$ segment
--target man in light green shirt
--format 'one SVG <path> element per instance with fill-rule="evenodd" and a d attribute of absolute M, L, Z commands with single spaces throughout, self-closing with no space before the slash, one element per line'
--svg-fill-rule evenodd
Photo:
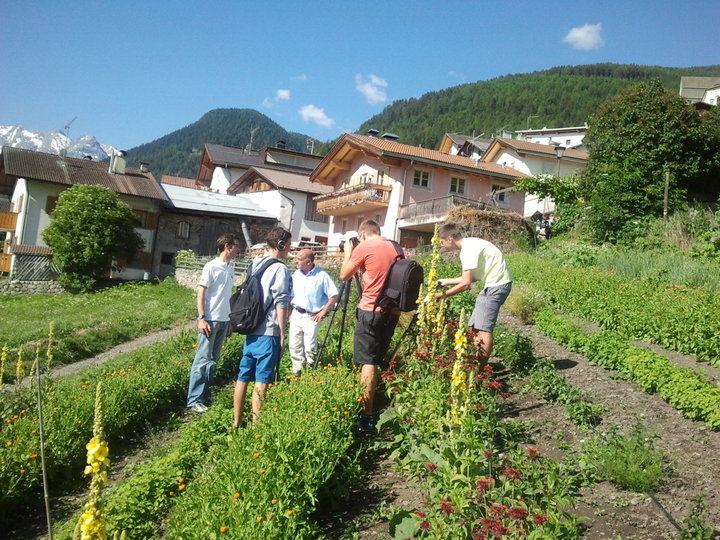
<path fill-rule="evenodd" d="M 450 286 L 450 288 L 435 294 L 436 298 L 453 295 L 469 289 L 474 281 L 481 283 L 483 288 L 477 296 L 474 309 L 468 322 L 477 350 L 477 358 L 481 368 L 487 365 L 493 346 L 493 332 L 501 305 L 505 302 L 512 288 L 512 278 L 502 252 L 491 242 L 478 238 L 470 237 L 464 238 L 459 225 L 453 222 L 446 222 L 437 230 L 444 249 L 460 250 L 460 258 L 463 272 L 460 277 L 439 279 L 438 284 L 443 287 Z"/>

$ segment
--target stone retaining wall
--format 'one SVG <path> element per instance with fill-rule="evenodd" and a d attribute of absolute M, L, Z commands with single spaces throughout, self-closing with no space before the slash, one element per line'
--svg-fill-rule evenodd
<path fill-rule="evenodd" d="M 56 281 L 13 281 L 11 282 L 0 283 L 0 295 L 16 296 L 40 294 L 53 294 L 65 292 L 65 289 Z"/>

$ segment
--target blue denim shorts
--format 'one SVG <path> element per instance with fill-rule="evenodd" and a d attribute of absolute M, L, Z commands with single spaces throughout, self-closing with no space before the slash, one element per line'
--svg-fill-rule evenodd
<path fill-rule="evenodd" d="M 496 324 L 500 308 L 509 295 L 512 288 L 512 282 L 500 285 L 485 288 L 478 294 L 473 312 L 468 322 L 468 326 L 472 327 L 476 330 L 492 333 Z"/>
<path fill-rule="evenodd" d="M 279 336 L 249 335 L 246 338 L 243 350 L 243 357 L 241 358 L 237 380 L 241 382 L 250 382 L 252 381 L 269 384 L 275 382 L 275 373 L 280 357 L 280 340 Z"/>

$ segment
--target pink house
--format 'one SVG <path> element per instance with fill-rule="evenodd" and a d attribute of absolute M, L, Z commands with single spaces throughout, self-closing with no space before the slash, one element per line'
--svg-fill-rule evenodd
<path fill-rule="evenodd" d="M 500 164 L 484 162 L 464 156 L 398 143 L 396 137 L 386 134 L 382 138 L 355 134 L 344 134 L 311 174 L 310 181 L 334 187 L 333 192 L 315 197 L 318 213 L 331 216 L 329 222 L 329 245 L 337 245 L 343 234 L 356 229 L 365 218 L 377 220 L 384 236 L 397 240 L 405 247 L 416 247 L 419 237 L 427 244 L 436 224 L 445 220 L 448 212 L 454 205 L 465 205 L 477 208 L 522 213 L 525 196 L 523 192 L 513 192 L 514 180 L 526 174 Z"/>

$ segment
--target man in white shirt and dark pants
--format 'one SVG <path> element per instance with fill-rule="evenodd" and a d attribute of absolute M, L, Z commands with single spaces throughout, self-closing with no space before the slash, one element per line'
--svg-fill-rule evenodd
<path fill-rule="evenodd" d="M 459 250 L 463 274 L 459 277 L 441 279 L 437 282 L 442 286 L 452 286 L 448 289 L 435 294 L 436 298 L 453 295 L 469 289 L 473 282 L 480 282 L 483 288 L 477 296 L 474 309 L 467 324 L 472 330 L 473 340 L 477 348 L 477 359 L 481 368 L 487 365 L 493 346 L 493 332 L 501 306 L 509 295 L 512 288 L 512 278 L 502 252 L 492 243 L 483 239 L 471 237 L 463 238 L 462 231 L 457 223 L 447 222 L 439 227 L 438 233 L 444 249 Z"/>
<path fill-rule="evenodd" d="M 328 274 L 314 264 L 315 255 L 310 249 L 302 249 L 297 254 L 295 258 L 297 269 L 292 276 L 292 299 L 291 304 L 293 309 L 290 319 L 289 347 L 292 364 L 292 370 L 295 376 L 300 376 L 304 362 L 311 367 L 315 361 L 315 355 L 319 327 L 323 318 L 334 305 L 338 296 L 338 289 Z"/>
<path fill-rule="evenodd" d="M 229 337 L 232 333 L 229 323 L 230 305 L 234 274 L 234 267 L 231 261 L 240 254 L 239 236 L 228 234 L 220 237 L 217 242 L 218 257 L 204 265 L 199 283 L 196 300 L 198 315 L 198 343 L 194 360 L 191 368 L 187 400 L 187 407 L 198 413 L 206 412 L 210 398 L 210 390 L 215 369 L 225 337 Z"/>

